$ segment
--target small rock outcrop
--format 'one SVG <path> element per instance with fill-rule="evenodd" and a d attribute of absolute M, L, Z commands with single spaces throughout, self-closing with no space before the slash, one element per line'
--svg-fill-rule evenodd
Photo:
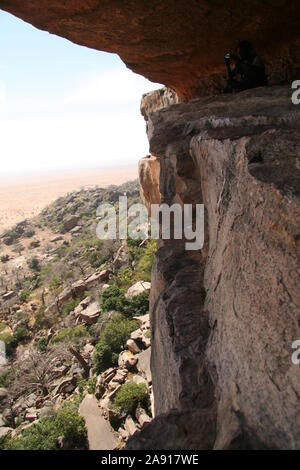
<path fill-rule="evenodd" d="M 160 170 L 160 165 L 159 158 L 152 156 L 148 156 L 140 160 L 138 169 L 139 173 L 140 189 L 141 198 L 146 206 L 150 216 L 151 204 L 160 204 L 161 200 L 161 196 L 159 188 Z"/>

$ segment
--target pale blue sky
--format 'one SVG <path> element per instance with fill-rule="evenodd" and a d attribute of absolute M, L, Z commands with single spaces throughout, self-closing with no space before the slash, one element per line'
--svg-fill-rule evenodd
<path fill-rule="evenodd" d="M 149 151 L 144 122 L 139 112 L 141 94 L 160 87 L 128 70 L 117 55 L 104 53 L 73 44 L 67 40 L 36 29 L 30 25 L 0 10 L 0 155 L 1 161 L 0 176 L 50 171 L 73 168 L 115 168 L 119 166 L 132 166 Z"/>

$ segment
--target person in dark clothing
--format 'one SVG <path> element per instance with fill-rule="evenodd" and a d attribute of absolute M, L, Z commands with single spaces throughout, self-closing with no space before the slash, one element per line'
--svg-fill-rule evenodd
<path fill-rule="evenodd" d="M 247 41 L 241 41 L 237 47 L 237 56 L 227 53 L 225 56 L 225 62 L 228 78 L 227 85 L 224 91 L 226 93 L 231 93 L 235 90 L 240 91 L 261 86 L 266 86 L 268 82 L 265 70 L 265 65 L 261 58 L 253 52 L 251 43 Z M 231 69 L 231 57 L 235 62 L 235 66 Z"/>

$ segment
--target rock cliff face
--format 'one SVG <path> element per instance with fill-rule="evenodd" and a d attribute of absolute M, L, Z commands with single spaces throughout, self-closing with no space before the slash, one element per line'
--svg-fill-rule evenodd
<path fill-rule="evenodd" d="M 300 209 L 299 202 L 300 108 L 291 104 L 291 90 L 286 87 L 275 87 L 244 92 L 235 96 L 207 98 L 174 106 L 148 115 L 150 150 L 159 157 L 161 166 L 160 191 L 164 202 L 204 203 L 206 212 L 205 243 L 202 252 L 185 251 L 183 243 L 176 240 L 160 241 L 152 281 L 151 301 L 153 382 L 156 420 L 129 446 L 146 449 L 153 436 L 169 434 L 175 409 L 184 424 L 174 432 L 174 447 L 178 446 L 186 432 L 192 433 L 191 448 L 202 443 L 215 448 L 297 448 L 300 444 L 299 423 L 300 370 L 291 360 L 292 342 L 299 337 L 299 248 Z M 190 417 L 192 409 L 195 420 L 202 423 L 198 428 Z"/>
<path fill-rule="evenodd" d="M 10 12 L 39 28 L 67 38 L 76 43 L 100 50 L 117 53 L 130 69 L 145 76 L 154 82 L 162 83 L 176 91 L 181 99 L 187 99 L 201 95 L 206 95 L 223 86 L 223 61 L 224 53 L 233 49 L 238 41 L 245 38 L 253 42 L 261 55 L 266 59 L 268 72 L 272 83 L 279 83 L 299 76 L 300 60 L 300 42 L 299 38 L 300 20 L 299 0 L 293 0 L 245 0 L 241 2 L 230 0 L 223 2 L 216 0 L 192 0 L 188 2 L 180 0 L 154 0 L 147 2 L 136 0 L 72 0 L 65 2 L 59 0 L 0 0 L 0 8 Z"/>

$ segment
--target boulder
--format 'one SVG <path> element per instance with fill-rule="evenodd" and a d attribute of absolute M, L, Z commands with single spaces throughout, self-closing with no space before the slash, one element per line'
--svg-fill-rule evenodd
<path fill-rule="evenodd" d="M 25 416 L 25 420 L 31 422 L 35 421 L 38 417 L 38 413 L 36 409 L 34 408 L 28 408 L 26 411 Z"/>
<path fill-rule="evenodd" d="M 64 230 L 68 232 L 69 231 L 76 227 L 79 221 L 79 217 L 75 216 L 70 216 L 65 219 L 63 224 Z"/>
<path fill-rule="evenodd" d="M 78 234 L 82 229 L 82 227 L 78 225 L 76 225 L 72 230 L 71 228 L 70 233 L 73 235 Z"/>
<path fill-rule="evenodd" d="M 138 330 L 133 331 L 130 336 L 130 339 L 134 341 L 141 342 L 143 338 L 143 333 L 141 329 L 136 329 Z"/>
<path fill-rule="evenodd" d="M 136 417 L 142 429 L 145 425 L 146 425 L 150 423 L 151 422 L 151 418 L 149 416 L 143 408 L 137 408 L 136 413 Z"/>
<path fill-rule="evenodd" d="M 115 368 L 109 368 L 99 376 L 97 380 L 103 382 L 101 383 L 107 384 L 113 379 L 117 371 Z"/>
<path fill-rule="evenodd" d="M 57 302 L 60 307 L 64 305 L 63 304 L 67 302 L 73 298 L 73 293 L 71 288 L 67 287 L 59 294 L 57 298 Z"/>
<path fill-rule="evenodd" d="M 140 294 L 145 292 L 149 294 L 151 289 L 151 282 L 139 281 L 132 286 L 128 289 L 125 295 L 126 299 L 130 299 Z"/>
<path fill-rule="evenodd" d="M 113 382 L 119 384 L 123 383 L 125 380 L 127 376 L 128 372 L 126 369 L 118 369 L 117 372 L 113 378 L 111 383 Z"/>
<path fill-rule="evenodd" d="M 147 387 L 148 385 L 148 383 L 146 379 L 140 375 L 136 374 L 132 376 L 132 381 L 136 383 L 136 384 L 140 384 L 142 383 L 146 385 Z"/>
<path fill-rule="evenodd" d="M 92 357 L 93 354 L 96 347 L 89 343 L 87 343 L 84 347 L 82 351 L 82 353 L 83 357 L 88 358 Z"/>
<path fill-rule="evenodd" d="M 59 383 L 55 384 L 54 383 L 55 387 L 53 390 L 53 396 L 59 395 L 60 394 L 71 393 L 76 387 L 76 381 L 73 376 L 71 377 L 67 377 L 60 381 Z"/>
<path fill-rule="evenodd" d="M 86 308 L 80 312 L 78 313 L 77 318 L 84 323 L 88 324 L 89 325 L 96 323 L 100 315 L 101 311 L 98 302 L 93 302 Z"/>
<path fill-rule="evenodd" d="M 129 435 L 129 433 L 122 427 L 121 426 L 118 430 L 118 433 L 122 439 L 122 440 L 126 441 L 128 439 Z"/>
<path fill-rule="evenodd" d="M 119 367 L 121 367 L 125 368 L 129 370 L 133 368 L 136 364 L 138 360 L 137 356 L 133 355 L 130 351 L 122 351 L 119 356 L 118 363 Z"/>
<path fill-rule="evenodd" d="M 47 418 L 51 417 L 55 415 L 54 407 L 51 405 L 47 405 L 38 410 L 38 417 L 41 418 Z"/>
<path fill-rule="evenodd" d="M 129 435 L 130 436 L 132 436 L 138 432 L 138 429 L 134 421 L 130 415 L 128 415 L 125 421 L 124 426 L 124 427 L 126 431 Z"/>
<path fill-rule="evenodd" d="M 72 290 L 74 295 L 76 296 L 82 293 L 86 290 L 86 285 L 84 281 L 85 280 L 79 280 L 75 282 L 74 282 L 71 287 Z"/>
<path fill-rule="evenodd" d="M 3 300 L 7 301 L 8 300 L 9 300 L 15 296 L 16 295 L 14 291 L 10 291 L 6 292 L 6 293 L 2 295 Z"/>
<path fill-rule="evenodd" d="M 50 241 L 51 243 L 55 243 L 64 239 L 63 238 L 60 234 L 59 236 L 57 236 L 51 239 Z"/>
<path fill-rule="evenodd" d="M 141 329 L 148 328 L 146 329 L 150 328 L 150 316 L 148 312 L 147 314 L 140 316 L 136 316 L 132 318 L 137 321 Z"/>
<path fill-rule="evenodd" d="M 88 278 L 85 281 L 87 289 L 89 289 L 93 287 L 95 287 L 99 284 L 104 282 L 105 281 L 109 278 L 110 271 L 106 269 L 95 273 Z"/>
<path fill-rule="evenodd" d="M 126 343 L 126 346 L 128 350 L 134 354 L 137 354 L 141 352 L 140 348 L 138 347 L 136 343 L 133 339 L 129 339 Z"/>

